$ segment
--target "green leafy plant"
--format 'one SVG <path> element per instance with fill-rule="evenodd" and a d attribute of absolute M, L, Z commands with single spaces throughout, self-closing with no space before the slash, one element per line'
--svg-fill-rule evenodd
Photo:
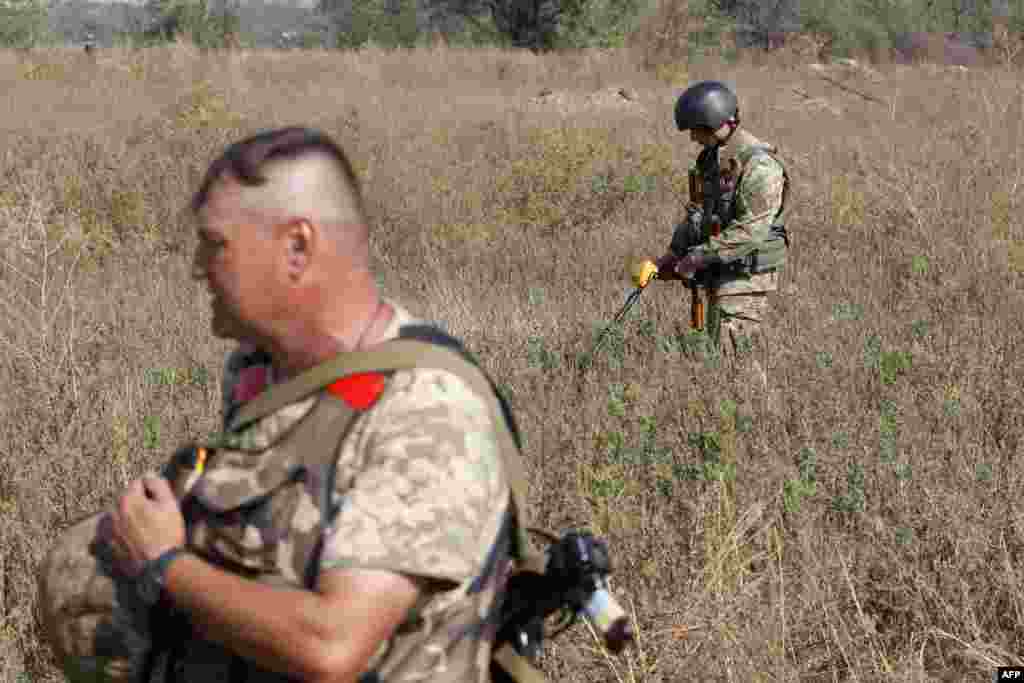
<path fill-rule="evenodd" d="M 913 275 L 918 277 L 926 275 L 929 270 L 929 261 L 927 257 L 918 255 L 913 257 L 911 263 L 911 271 Z"/>
<path fill-rule="evenodd" d="M 863 466 L 857 463 L 849 463 L 847 477 L 847 489 L 845 493 L 837 496 L 834 501 L 834 508 L 840 512 L 851 513 L 863 512 L 866 504 L 865 485 L 865 475 Z"/>
<path fill-rule="evenodd" d="M 817 474 L 817 461 L 815 451 L 809 447 L 803 447 L 796 456 L 796 463 L 799 474 L 798 478 L 785 481 L 783 488 L 783 501 L 784 509 L 789 513 L 795 513 L 799 511 L 803 499 L 813 496 L 816 492 Z"/>
<path fill-rule="evenodd" d="M 722 454 L 721 435 L 714 431 L 694 432 L 688 435 L 688 445 L 699 453 L 700 463 L 677 464 L 673 466 L 673 473 L 678 479 L 693 481 L 734 481 L 736 472 L 735 463 L 723 463 L 721 458 Z"/>
<path fill-rule="evenodd" d="M 912 354 L 909 352 L 895 351 L 886 351 L 881 354 L 879 362 L 879 370 L 882 383 L 888 385 L 895 383 L 897 377 L 908 371 L 912 366 Z"/>
<path fill-rule="evenodd" d="M 637 330 L 638 336 L 648 340 L 653 340 L 657 339 L 656 335 L 657 331 L 655 321 L 648 319 L 646 319 L 639 322 L 637 326 Z"/>
<path fill-rule="evenodd" d="M 155 449 L 159 447 L 160 441 L 161 426 L 159 417 L 150 415 L 145 417 L 143 421 L 143 443 L 145 448 L 150 449 Z"/>
<path fill-rule="evenodd" d="M 639 175 L 627 175 L 624 180 L 624 190 L 627 194 L 634 193 L 644 193 L 653 192 L 656 187 L 656 180 L 653 176 Z"/>
<path fill-rule="evenodd" d="M 879 456 L 882 463 L 887 464 L 895 463 L 897 456 L 897 435 L 898 425 L 896 404 L 890 400 L 883 400 L 880 406 L 879 429 Z"/>
<path fill-rule="evenodd" d="M 912 477 L 912 466 L 908 463 L 896 463 L 894 470 L 896 478 L 901 482 L 910 481 Z"/>
<path fill-rule="evenodd" d="M 550 371 L 556 369 L 559 365 L 559 359 L 557 355 L 549 350 L 544 339 L 537 337 L 531 337 L 527 342 L 527 354 L 530 364 L 545 371 Z"/>
<path fill-rule="evenodd" d="M 657 421 L 655 417 L 651 416 L 640 416 L 639 420 L 640 426 L 640 438 L 638 458 L 643 464 L 649 464 L 667 462 L 671 451 L 668 447 L 659 447 L 656 442 L 657 434 Z"/>
<path fill-rule="evenodd" d="M 961 406 L 960 399 L 955 397 L 950 397 L 943 400 L 942 410 L 946 418 L 956 418 L 960 413 Z"/>
<path fill-rule="evenodd" d="M 749 335 L 743 334 L 736 339 L 736 351 L 738 355 L 742 355 L 749 354 L 753 349 L 753 340 Z"/>
<path fill-rule="evenodd" d="M 617 383 L 613 383 L 609 385 L 609 397 L 607 405 L 608 413 L 614 417 L 624 417 L 626 413 L 625 384 Z"/>
<path fill-rule="evenodd" d="M 625 490 L 625 482 L 621 479 L 613 477 L 600 477 L 592 479 L 591 488 L 591 492 L 594 497 L 601 498 L 613 498 L 621 496 Z"/>
<path fill-rule="evenodd" d="M 723 417 L 728 419 L 733 422 L 738 433 L 744 433 L 748 432 L 753 428 L 754 420 L 753 416 L 742 411 L 737 403 L 730 399 L 724 399 L 720 405 L 720 411 Z"/>
<path fill-rule="evenodd" d="M 832 314 L 833 320 L 840 321 L 855 321 L 859 320 L 863 317 L 864 311 L 862 304 L 844 302 L 833 305 Z"/>

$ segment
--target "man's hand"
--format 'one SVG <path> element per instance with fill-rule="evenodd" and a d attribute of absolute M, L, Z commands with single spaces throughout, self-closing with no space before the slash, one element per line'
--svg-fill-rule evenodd
<path fill-rule="evenodd" d="M 719 261 L 717 257 L 709 255 L 700 251 L 693 251 L 677 261 L 674 267 L 674 272 L 681 277 L 689 277 L 702 270 Z"/>
<path fill-rule="evenodd" d="M 108 516 L 101 524 L 101 533 L 109 543 L 121 571 L 130 577 L 136 576 L 142 569 L 145 563 L 158 557 L 165 551 L 185 544 L 185 523 L 177 500 L 167 480 L 154 475 L 148 475 L 132 482 Z"/>
<path fill-rule="evenodd" d="M 680 257 L 670 251 L 654 262 L 658 270 L 658 275 L 660 279 L 679 279 L 676 269 L 676 265 L 680 261 Z"/>

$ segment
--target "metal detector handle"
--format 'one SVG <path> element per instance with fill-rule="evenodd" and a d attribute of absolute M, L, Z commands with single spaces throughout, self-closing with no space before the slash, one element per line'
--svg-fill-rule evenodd
<path fill-rule="evenodd" d="M 684 284 L 691 292 L 691 319 L 690 324 L 691 330 L 701 331 L 705 329 L 706 319 L 706 311 L 704 298 L 699 290 L 702 288 L 707 288 L 707 284 L 703 277 L 702 278 L 695 274 L 691 277 L 687 278 L 680 277 Z"/>

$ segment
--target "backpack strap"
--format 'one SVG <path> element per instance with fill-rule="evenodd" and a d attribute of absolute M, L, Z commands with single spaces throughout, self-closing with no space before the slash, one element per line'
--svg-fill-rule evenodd
<path fill-rule="evenodd" d="M 514 560 L 513 574 L 532 573 L 544 575 L 547 557 L 532 547 L 527 532 L 526 498 L 527 486 L 520 450 L 521 440 L 512 412 L 499 389 L 460 342 L 435 326 L 416 324 L 401 327 L 398 338 L 384 342 L 371 350 L 339 354 L 335 359 L 315 367 L 282 384 L 274 385 L 238 410 L 228 426 L 233 430 L 266 416 L 284 406 L 302 399 L 342 377 L 358 373 L 375 372 L 385 373 L 416 368 L 433 368 L 450 372 L 466 382 L 480 398 L 486 401 L 497 429 L 504 468 L 510 484 L 512 503 L 512 524 L 511 553 Z M 493 651 L 492 664 L 515 683 L 546 683 L 544 675 L 508 643 L 501 643 Z"/>
<path fill-rule="evenodd" d="M 509 408 L 493 383 L 477 364 L 465 356 L 450 343 L 442 344 L 417 338 L 404 338 L 400 336 L 369 350 L 340 354 L 335 359 L 315 367 L 282 384 L 274 385 L 248 403 L 244 404 L 234 416 L 229 426 L 232 431 L 272 413 L 284 406 L 300 400 L 347 375 L 366 372 L 383 372 L 416 368 L 433 368 L 448 371 L 466 381 L 478 396 L 487 401 L 498 430 L 504 467 L 510 482 L 517 520 L 513 555 L 535 566 L 541 558 L 532 558 L 526 531 L 525 503 L 526 497 L 526 478 L 519 452 L 519 439 Z M 422 335 L 424 330 L 414 328 L 413 332 Z"/>

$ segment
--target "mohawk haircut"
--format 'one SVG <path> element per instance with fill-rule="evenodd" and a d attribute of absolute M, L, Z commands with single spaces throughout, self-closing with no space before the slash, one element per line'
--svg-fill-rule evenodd
<path fill-rule="evenodd" d="M 366 214 L 359 181 L 349 160 L 339 145 L 324 132 L 311 128 L 295 126 L 264 131 L 232 144 L 210 165 L 200 186 L 190 202 L 190 210 L 197 215 L 208 201 L 214 184 L 228 172 L 243 186 L 256 187 L 265 185 L 271 180 L 263 171 L 268 164 L 279 161 L 297 161 L 316 156 L 325 157 L 350 190 L 349 202 L 361 221 L 365 221 Z"/>

